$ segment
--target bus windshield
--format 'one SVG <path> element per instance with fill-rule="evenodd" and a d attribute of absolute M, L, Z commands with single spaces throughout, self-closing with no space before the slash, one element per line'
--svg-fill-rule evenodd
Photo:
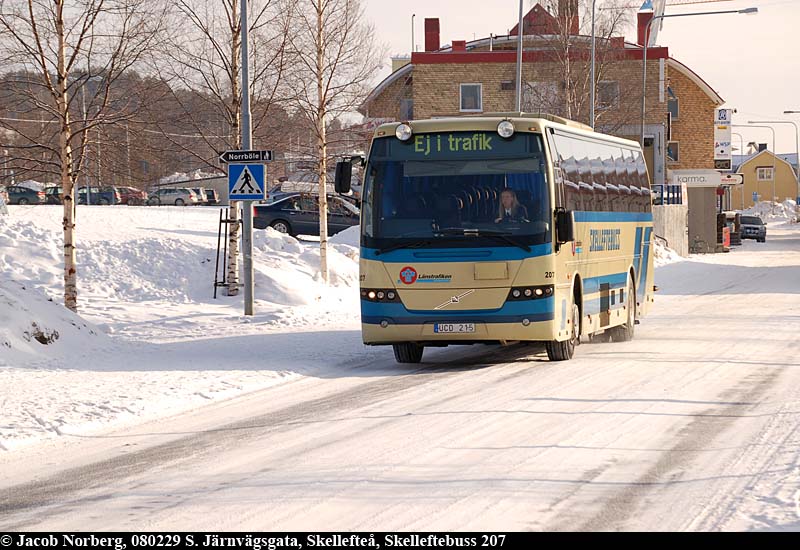
<path fill-rule="evenodd" d="M 541 136 L 537 134 L 517 134 L 506 141 L 493 132 L 454 132 L 414 136 L 408 144 L 392 138 L 375 139 L 367 169 L 363 201 L 362 231 L 365 246 L 378 248 L 393 247 L 407 240 L 420 247 L 463 246 L 524 246 L 551 242 L 551 218 L 550 195 Z"/>

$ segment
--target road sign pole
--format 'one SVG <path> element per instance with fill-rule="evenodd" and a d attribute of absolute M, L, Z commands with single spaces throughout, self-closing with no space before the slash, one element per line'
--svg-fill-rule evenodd
<path fill-rule="evenodd" d="M 251 317 L 254 313 L 254 278 L 253 255 L 253 206 L 251 201 L 243 201 L 243 229 L 242 233 L 244 293 L 244 314 Z M 249 78 L 248 23 L 247 0 L 241 0 L 241 51 L 242 73 L 242 115 L 241 138 L 241 148 L 245 150 L 251 149 L 251 123 Z"/>

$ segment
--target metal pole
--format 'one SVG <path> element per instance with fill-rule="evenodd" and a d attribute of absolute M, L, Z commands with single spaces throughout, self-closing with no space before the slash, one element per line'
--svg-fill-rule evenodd
<path fill-rule="evenodd" d="M 640 141 L 642 147 L 644 147 L 645 119 L 646 113 L 646 79 L 647 57 L 647 52 L 649 39 L 650 29 L 653 22 L 658 19 L 662 19 L 666 16 L 657 16 L 651 19 L 646 26 L 644 35 L 643 54 L 642 77 L 642 89 L 641 112 L 641 118 Z"/>
<path fill-rule="evenodd" d="M 522 112 L 522 80 L 523 36 L 523 0 L 520 0 L 519 5 L 518 39 L 517 64 L 516 111 L 520 113 Z"/>
<path fill-rule="evenodd" d="M 800 133 L 800 129 L 796 123 L 792 121 L 777 121 L 769 120 L 767 121 L 761 120 L 747 122 L 750 124 L 790 124 L 794 126 L 795 130 L 796 154 L 798 158 L 797 162 L 798 164 L 797 169 L 794 173 L 798 189 L 797 190 L 797 196 L 800 197 L 800 139 L 798 139 L 798 133 Z M 784 111 L 784 114 L 790 114 L 795 113 L 795 111 Z"/>
<path fill-rule="evenodd" d="M 643 50 L 642 87 L 641 129 L 641 143 L 644 147 L 644 133 L 646 106 L 646 72 L 647 50 L 651 26 L 653 22 L 659 19 L 678 17 L 685 17 L 709 15 L 734 14 L 756 14 L 759 8 L 746 8 L 739 10 L 727 10 L 691 13 L 663 15 L 653 17 L 648 23 L 645 28 Z"/>
<path fill-rule="evenodd" d="M 88 160 L 88 134 L 83 146 L 87 149 L 83 153 L 85 163 L 82 168 L 84 172 L 84 180 L 88 193 L 90 185 L 89 179 Z M 83 116 L 84 116 L 83 125 L 85 128 L 88 117 L 88 113 L 85 101 L 85 81 L 81 88 L 81 93 Z M 77 200 L 74 198 L 78 195 L 73 188 L 73 208 L 77 204 Z M 63 188 L 62 193 L 63 195 Z"/>
<path fill-rule="evenodd" d="M 797 189 L 797 195 L 796 199 L 800 199 L 800 138 L 798 137 L 800 134 L 797 124 L 793 123 L 796 129 L 796 156 L 797 154 L 796 163 Z M 800 114 L 800 111 L 792 110 L 786 110 L 783 114 Z M 798 210 L 797 220 L 800 221 L 800 210 Z"/>
<path fill-rule="evenodd" d="M 411 51 L 413 55 L 415 48 L 415 30 L 414 26 L 415 14 L 412 14 L 411 32 L 412 42 L 412 46 Z"/>
<path fill-rule="evenodd" d="M 591 71 L 590 94 L 590 125 L 594 130 L 595 126 L 595 105 L 596 83 L 596 69 L 595 65 L 596 55 L 595 17 L 596 0 L 593 0 L 592 5 L 591 41 Z"/>
<path fill-rule="evenodd" d="M 773 193 L 772 198 L 772 211 L 774 214 L 774 203 L 776 195 L 775 176 L 775 151 L 776 133 L 773 127 L 764 125 L 746 124 L 748 125 L 731 125 L 732 127 L 749 128 L 756 128 L 769 129 L 772 133 L 773 136 L 772 149 L 773 160 L 772 171 Z M 759 191 L 760 187 L 757 180 L 756 183 L 757 191 Z"/>
<path fill-rule="evenodd" d="M 253 209 L 251 201 L 243 201 L 243 214 L 242 241 L 243 255 L 244 301 L 245 315 L 250 316 L 254 314 L 254 284 L 253 249 Z M 251 123 L 249 78 L 248 27 L 247 0 L 241 0 L 241 36 L 242 84 L 242 118 L 241 135 L 242 149 L 247 150 L 251 149 Z"/>
<path fill-rule="evenodd" d="M 743 136 L 739 133 L 733 132 L 732 135 L 734 136 L 738 136 L 740 141 L 740 155 L 744 158 L 743 140 Z M 745 187 L 743 182 L 741 190 L 742 202 L 742 210 L 744 210 L 745 200 L 744 195 L 745 197 Z"/>

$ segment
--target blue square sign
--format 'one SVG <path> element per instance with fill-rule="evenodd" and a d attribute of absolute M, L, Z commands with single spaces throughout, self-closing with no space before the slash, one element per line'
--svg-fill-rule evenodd
<path fill-rule="evenodd" d="M 266 185 L 265 178 L 265 166 L 261 164 L 228 164 L 228 171 L 229 195 L 230 200 L 261 200 L 265 198 Z"/>

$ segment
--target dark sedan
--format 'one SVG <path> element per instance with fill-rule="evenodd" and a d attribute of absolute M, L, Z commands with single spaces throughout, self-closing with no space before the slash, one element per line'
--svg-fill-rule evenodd
<path fill-rule="evenodd" d="M 45 192 L 16 185 L 6 187 L 9 198 L 9 204 L 25 205 L 30 204 L 45 204 Z"/>
<path fill-rule="evenodd" d="M 254 227 L 260 229 L 271 227 L 280 232 L 292 235 L 319 235 L 319 200 L 317 195 L 307 194 L 291 194 L 268 204 L 258 204 L 254 206 Z M 332 235 L 359 224 L 359 210 L 350 202 L 338 196 L 328 196 L 328 234 Z"/>

